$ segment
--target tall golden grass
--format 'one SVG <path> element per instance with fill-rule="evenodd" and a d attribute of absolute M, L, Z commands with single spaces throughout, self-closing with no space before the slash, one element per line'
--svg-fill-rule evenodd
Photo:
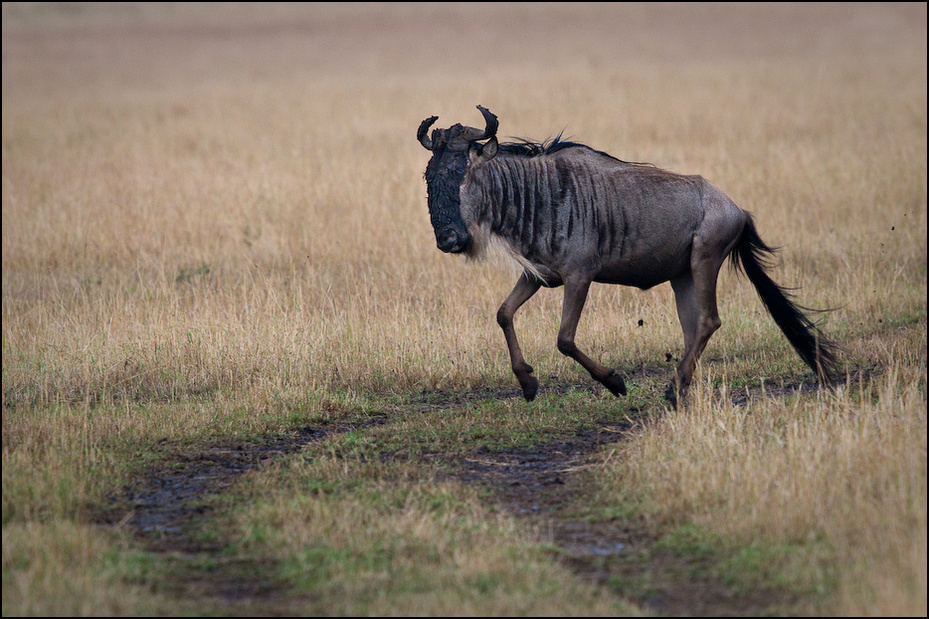
<path fill-rule="evenodd" d="M 478 123 L 477 103 L 499 115 L 503 136 L 547 138 L 560 132 L 625 159 L 704 175 L 754 214 L 764 240 L 785 247 L 776 280 L 797 287 L 803 305 L 834 308 L 823 328 L 847 347 L 844 362 L 874 378 L 866 389 L 854 381 L 838 393 L 761 401 L 739 409 L 699 390 L 692 407 L 647 426 L 623 447 L 623 464 L 607 469 L 607 488 L 639 487 L 656 527 L 692 522 L 740 540 L 762 537 L 781 544 L 808 535 L 826 538 L 842 567 L 833 612 L 926 613 L 926 5 L 437 5 L 237 5 L 216 10 L 210 5 L 74 5 L 67 9 L 3 3 L 2 252 L 4 615 L 7 611 L 8 536 L 47 521 L 80 520 L 133 466 L 124 453 L 139 455 L 147 441 L 242 435 L 290 427 L 296 418 L 324 416 L 330 401 L 362 403 L 369 396 L 514 384 L 493 314 L 516 278 L 509 266 L 466 264 L 437 252 L 426 212 L 422 174 L 428 155 L 414 140 L 419 121 L 437 113 L 440 125 Z M 660 366 L 682 343 L 668 286 L 648 291 L 596 288 L 580 325 L 579 344 L 617 367 Z M 724 271 L 719 292 L 723 325 L 705 354 L 702 374 L 725 385 L 796 380 L 804 372 L 745 282 Z M 538 295 L 516 318 L 524 352 L 540 373 L 587 379 L 553 347 L 561 298 L 557 292 Z"/>

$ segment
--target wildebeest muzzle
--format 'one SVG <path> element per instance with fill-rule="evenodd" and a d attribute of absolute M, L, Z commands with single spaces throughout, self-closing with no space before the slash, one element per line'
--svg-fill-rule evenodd
<path fill-rule="evenodd" d="M 442 251 L 448 253 L 461 253 L 467 250 L 470 243 L 470 236 L 464 228 L 456 229 L 458 227 L 450 227 L 442 230 L 435 229 L 436 235 L 437 247 Z"/>

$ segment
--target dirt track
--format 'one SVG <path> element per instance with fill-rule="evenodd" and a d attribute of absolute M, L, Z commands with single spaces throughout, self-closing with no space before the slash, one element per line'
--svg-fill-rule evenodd
<path fill-rule="evenodd" d="M 547 534 L 540 542 L 552 544 L 560 560 L 581 579 L 609 588 L 652 612 L 672 616 L 763 615 L 790 607 L 793 601 L 780 592 L 760 591 L 740 595 L 712 577 L 712 558 L 695 564 L 659 547 L 640 525 L 623 521 L 590 522 L 575 515 L 588 490 L 585 481 L 594 457 L 602 445 L 621 442 L 628 428 L 617 427 L 579 433 L 533 447 L 492 451 L 481 449 L 446 463 L 453 479 L 490 488 L 493 504 Z M 104 526 L 128 527 L 139 544 L 148 551 L 183 557 L 169 582 L 160 586 L 180 601 L 202 604 L 212 602 L 222 614 L 249 616 L 286 614 L 295 600 L 287 584 L 269 579 L 275 567 L 223 557 L 225 540 L 189 534 L 209 527 L 217 496 L 231 489 L 243 473 L 257 469 L 273 459 L 299 453 L 306 445 L 343 431 L 364 430 L 364 426 L 342 425 L 327 427 L 306 427 L 288 436 L 269 436 L 260 442 L 238 442 L 205 446 L 195 449 L 160 445 L 170 459 L 125 490 L 96 520 Z M 207 561 L 218 567 L 210 571 L 196 568 Z M 371 423 L 390 423 L 381 417 Z"/>

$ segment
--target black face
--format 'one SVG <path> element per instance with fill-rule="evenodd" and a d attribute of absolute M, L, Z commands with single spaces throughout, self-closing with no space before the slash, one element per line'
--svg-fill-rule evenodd
<path fill-rule="evenodd" d="M 427 184 L 428 208 L 438 247 L 441 251 L 449 253 L 466 252 L 472 242 L 460 213 L 460 189 L 468 163 L 468 148 L 458 149 L 455 139 L 443 143 L 439 142 L 433 151 L 433 155 L 426 168 L 425 177 Z M 449 129 L 448 133 L 453 133 L 458 125 Z"/>
<path fill-rule="evenodd" d="M 496 147 L 495 135 L 498 127 L 497 117 L 479 104 L 478 108 L 485 120 L 485 129 L 479 129 L 456 124 L 446 129 L 435 129 L 430 136 L 426 134 L 438 117 L 433 116 L 423 120 L 417 131 L 417 138 L 424 147 L 434 153 L 424 173 L 427 184 L 428 206 L 438 248 L 444 252 L 451 253 L 469 252 L 472 242 L 461 214 L 460 191 L 469 162 L 469 149 L 479 141 L 491 139 Z"/>

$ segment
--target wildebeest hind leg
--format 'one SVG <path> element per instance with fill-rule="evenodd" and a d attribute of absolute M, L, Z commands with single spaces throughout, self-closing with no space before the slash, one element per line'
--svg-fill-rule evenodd
<path fill-rule="evenodd" d="M 589 371 L 592 377 L 603 385 L 612 393 L 617 396 L 626 394 L 626 386 L 621 376 L 613 370 L 598 363 L 579 350 L 574 342 L 577 326 L 589 291 L 590 279 L 570 282 L 566 281 L 561 324 L 558 336 L 557 346 L 560 352 L 573 359 Z"/>
<path fill-rule="evenodd" d="M 532 401 L 537 393 L 538 385 L 537 379 L 530 375 L 534 370 L 524 359 L 513 326 L 513 316 L 520 307 L 539 290 L 541 283 L 536 279 L 523 273 L 510 294 L 498 309 L 497 316 L 497 321 L 504 333 L 511 360 L 511 365 L 514 373 L 521 386 L 526 401 Z"/>
<path fill-rule="evenodd" d="M 684 338 L 684 360 L 689 359 L 696 339 L 699 314 L 696 297 L 693 275 L 689 272 L 685 275 L 671 280 L 678 315 Z M 682 383 L 684 364 L 683 359 L 664 397 L 676 406 L 679 397 L 683 398 L 689 385 L 689 377 L 687 383 Z"/>
<path fill-rule="evenodd" d="M 674 383 L 669 389 L 668 398 L 677 406 L 677 395 L 684 396 L 690 384 L 696 365 L 710 338 L 721 326 L 716 295 L 718 274 L 722 263 L 734 244 L 735 240 L 708 241 L 696 236 L 691 259 L 691 274 L 672 280 L 672 286 L 684 335 L 685 345 L 684 357 L 678 367 Z M 731 235 L 728 239 L 737 239 L 738 235 Z"/>

